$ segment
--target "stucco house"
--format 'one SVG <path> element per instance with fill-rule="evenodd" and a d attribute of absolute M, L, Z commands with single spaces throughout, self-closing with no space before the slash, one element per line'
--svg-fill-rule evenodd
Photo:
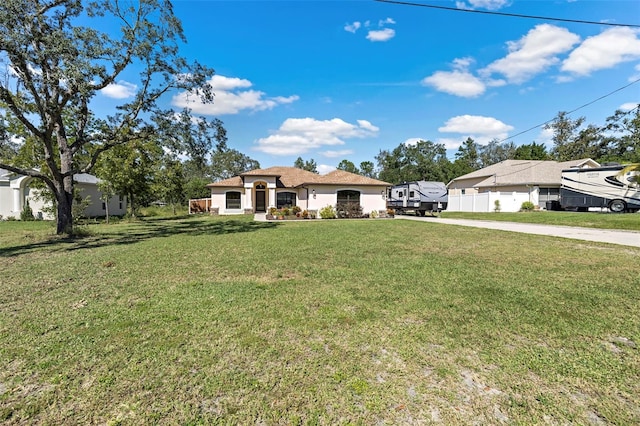
<path fill-rule="evenodd" d="M 47 210 L 48 204 L 38 196 L 38 189 L 29 186 L 35 178 L 14 173 L 0 168 L 0 215 L 4 219 L 12 217 L 18 220 L 27 200 L 36 218 L 49 220 L 54 218 Z M 82 198 L 90 197 L 90 202 L 83 215 L 87 217 L 98 217 L 105 216 L 107 206 L 101 199 L 102 195 L 98 188 L 99 179 L 89 174 L 78 174 L 73 177 Z M 108 201 L 109 215 L 124 215 L 126 211 L 126 200 L 116 195 Z"/>
<path fill-rule="evenodd" d="M 386 194 L 389 183 L 340 170 L 321 175 L 293 167 L 273 167 L 253 170 L 234 177 L 207 185 L 211 190 L 211 211 L 222 215 L 265 212 L 271 207 L 299 206 L 303 210 L 319 210 L 328 205 L 334 206 L 342 202 L 358 202 L 362 207 L 363 213 L 386 209 Z"/>
<path fill-rule="evenodd" d="M 449 195 L 447 211 L 491 212 L 495 210 L 495 200 L 499 201 L 500 211 L 509 212 L 514 212 L 519 210 L 523 202 L 529 201 L 542 208 L 546 208 L 547 201 L 557 201 L 559 198 L 562 170 L 572 168 L 586 168 L 599 167 L 598 163 L 590 158 L 563 162 L 535 160 L 506 160 L 501 162 L 456 178 L 447 184 Z"/>

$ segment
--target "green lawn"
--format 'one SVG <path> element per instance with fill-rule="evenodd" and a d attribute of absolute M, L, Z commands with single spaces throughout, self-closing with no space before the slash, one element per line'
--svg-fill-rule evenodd
<path fill-rule="evenodd" d="M 91 225 L 87 237 L 69 240 L 52 236 L 53 228 L 47 223 L 0 222 L 0 422 L 7 424 L 420 424 L 434 422 L 445 424 L 640 424 L 640 249 L 505 232 L 401 220 L 349 220 L 258 223 L 246 217 L 193 217 L 174 220 L 157 218 L 131 223 Z"/>
<path fill-rule="evenodd" d="M 523 212 L 509 213 L 505 212 L 495 213 L 483 213 L 449 212 L 446 211 L 442 213 L 442 217 L 454 219 L 468 219 L 502 221 L 547 224 L 552 225 L 573 226 L 595 228 L 629 230 L 640 231 L 640 213 L 631 213 L 623 214 L 592 212 L 565 212 L 545 211 Z"/>

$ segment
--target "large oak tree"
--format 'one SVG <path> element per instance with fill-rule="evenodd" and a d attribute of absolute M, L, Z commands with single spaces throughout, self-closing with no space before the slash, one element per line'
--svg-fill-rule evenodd
<path fill-rule="evenodd" d="M 162 0 L 145 0 L 122 2 L 115 0 L 98 0 L 89 2 L 78 0 L 4 0 L 0 5 L 0 74 L 0 102 L 3 122 L 17 123 L 21 131 L 9 136 L 30 140 L 41 154 L 39 161 L 29 164 L 15 162 L 10 149 L 0 150 L 0 168 L 42 180 L 56 199 L 57 233 L 72 233 L 72 206 L 75 174 L 91 171 L 102 152 L 117 146 L 159 137 L 158 133 L 168 130 L 156 124 L 174 115 L 173 111 L 160 109 L 158 101 L 164 94 L 176 90 L 184 90 L 206 102 L 213 102 L 213 93 L 207 82 L 214 71 L 197 63 L 189 64 L 179 53 L 179 45 L 185 41 L 180 21 L 173 15 L 171 2 Z M 135 95 L 122 103 L 107 116 L 94 118 L 91 102 L 100 91 L 120 81 L 133 79 L 136 89 Z M 107 33 L 97 28 L 110 28 Z"/>

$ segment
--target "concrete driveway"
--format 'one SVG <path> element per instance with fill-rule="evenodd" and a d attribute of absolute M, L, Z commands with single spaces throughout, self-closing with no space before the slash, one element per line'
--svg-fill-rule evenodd
<path fill-rule="evenodd" d="M 636 247 L 640 247 L 640 232 L 575 227 L 520 223 L 510 222 L 460 219 L 448 219 L 436 217 L 421 217 L 405 215 L 396 215 L 395 219 L 415 220 L 443 224 L 483 228 L 548 236 L 598 242 L 608 243 Z"/>

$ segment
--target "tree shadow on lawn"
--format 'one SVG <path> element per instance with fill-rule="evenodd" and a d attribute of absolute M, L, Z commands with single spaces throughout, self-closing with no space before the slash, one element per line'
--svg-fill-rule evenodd
<path fill-rule="evenodd" d="M 121 229 L 117 232 L 108 230 L 103 234 L 69 237 L 63 237 L 53 236 L 44 241 L 8 247 L 0 248 L 0 257 L 12 257 L 37 251 L 45 248 L 49 251 L 71 251 L 117 245 L 128 245 L 155 238 L 169 237 L 176 235 L 198 236 L 209 235 L 219 235 L 250 232 L 266 229 L 273 229 L 281 224 L 270 222 L 259 222 L 233 219 L 212 221 L 183 219 L 171 217 L 146 219 L 133 223 L 125 229 Z"/>

